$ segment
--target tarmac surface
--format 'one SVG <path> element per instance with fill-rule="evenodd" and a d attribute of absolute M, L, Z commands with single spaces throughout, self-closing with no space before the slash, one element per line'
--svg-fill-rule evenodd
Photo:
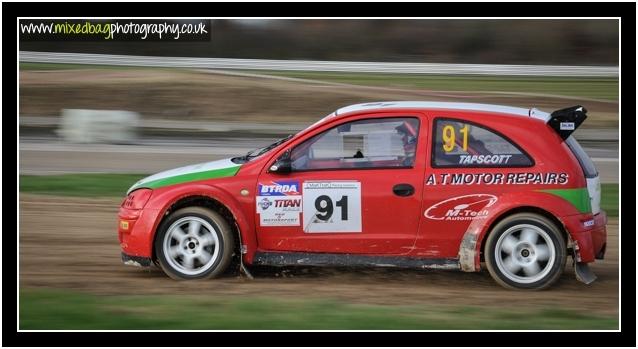
<path fill-rule="evenodd" d="M 149 174 L 177 167 L 241 155 L 253 149 L 267 145 L 286 135 L 259 135 L 259 137 L 223 136 L 216 136 L 208 138 L 198 137 L 145 137 L 132 144 L 76 144 L 64 142 L 57 137 L 47 136 L 26 136 L 20 138 L 19 149 L 19 169 L 21 174 L 31 174 L 40 175 L 70 173 L 134 173 Z M 612 138 L 608 140 L 580 140 L 581 144 L 593 160 L 599 171 L 603 183 L 619 183 L 619 159 L 618 142 Z"/>

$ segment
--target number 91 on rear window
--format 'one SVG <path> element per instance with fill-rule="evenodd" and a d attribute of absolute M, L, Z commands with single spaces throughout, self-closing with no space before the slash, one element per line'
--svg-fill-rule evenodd
<path fill-rule="evenodd" d="M 438 118 L 435 122 L 435 133 L 433 149 L 433 167 L 527 167 L 532 165 L 533 161 L 520 147 L 494 131 L 477 125 L 453 119 Z"/>

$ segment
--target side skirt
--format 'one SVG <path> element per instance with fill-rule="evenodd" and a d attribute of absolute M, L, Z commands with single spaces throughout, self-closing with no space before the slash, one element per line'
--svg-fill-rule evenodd
<path fill-rule="evenodd" d="M 253 261 L 253 265 L 280 266 L 314 266 L 337 267 L 349 266 L 358 267 L 386 267 L 430 269 L 460 270 L 459 259 L 420 259 L 404 257 L 371 256 L 347 254 L 312 253 L 294 252 L 256 252 Z"/>

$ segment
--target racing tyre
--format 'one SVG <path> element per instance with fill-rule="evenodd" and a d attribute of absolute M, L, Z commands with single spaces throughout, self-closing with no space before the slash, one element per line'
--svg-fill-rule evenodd
<path fill-rule="evenodd" d="M 558 227 L 547 218 L 533 213 L 519 213 L 505 218 L 495 226 L 488 236 L 485 247 L 485 259 L 488 270 L 492 277 L 502 286 L 513 289 L 539 290 L 547 288 L 556 282 L 561 276 L 564 270 L 567 257 L 566 243 Z"/>
<path fill-rule="evenodd" d="M 187 207 L 173 212 L 161 225 L 154 243 L 155 252 L 159 263 L 164 272 L 172 278 L 180 280 L 210 278 L 216 277 L 226 270 L 232 259 L 234 241 L 230 227 L 224 218 L 217 213 L 209 209 L 201 207 Z"/>

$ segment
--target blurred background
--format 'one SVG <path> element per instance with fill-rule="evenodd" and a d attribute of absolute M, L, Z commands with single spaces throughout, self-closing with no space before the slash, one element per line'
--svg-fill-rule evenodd
<path fill-rule="evenodd" d="M 153 41 L 23 41 L 19 43 L 19 124 L 21 329 L 205 328 L 310 329 L 465 329 L 486 328 L 565 329 L 612 329 L 618 326 L 618 286 L 617 231 L 619 170 L 618 107 L 619 26 L 617 20 L 326 20 L 212 19 L 209 42 Z M 608 259 L 593 266 L 600 279 L 584 292 L 568 268 L 560 285 L 540 295 L 530 294 L 524 307 L 499 307 L 506 301 L 519 302 L 520 295 L 499 288 L 486 273 L 474 274 L 384 270 L 262 270 L 254 283 L 234 276 L 220 280 L 177 284 L 155 269 L 145 271 L 120 265 L 115 223 L 117 208 L 128 187 L 144 175 L 184 165 L 235 156 L 300 130 L 340 107 L 350 104 L 384 100 L 415 100 L 490 103 L 551 111 L 579 104 L 589 109 L 588 119 L 574 134 L 598 166 L 603 182 L 603 208 L 610 214 Z M 235 317 L 230 321 L 197 311 L 199 303 Z M 170 315 L 175 306 L 193 309 L 195 316 Z M 154 295 L 155 302 L 139 296 L 141 289 Z M 255 321 L 255 308 L 268 321 Z M 81 315 L 79 309 L 105 316 Z M 174 296 L 179 293 L 192 295 L 185 300 Z"/>
<path fill-rule="evenodd" d="M 165 41 L 161 44 L 151 41 L 120 42 L 116 41 L 105 44 L 101 42 L 22 42 L 19 50 L 159 56 L 215 57 L 259 59 L 366 61 L 401 62 L 511 64 L 603 65 L 618 66 L 618 42 L 619 36 L 617 20 L 583 20 L 578 19 L 556 20 L 452 20 L 448 19 L 412 20 L 301 19 L 293 20 L 269 19 L 212 19 L 211 41 L 195 42 Z"/>

